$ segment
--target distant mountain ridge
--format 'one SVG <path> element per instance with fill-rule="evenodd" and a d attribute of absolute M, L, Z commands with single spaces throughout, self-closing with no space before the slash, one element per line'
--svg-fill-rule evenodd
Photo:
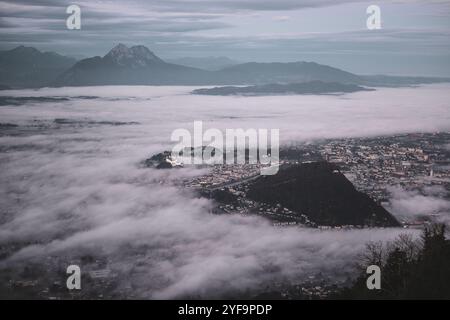
<path fill-rule="evenodd" d="M 326 82 L 357 83 L 361 82 L 359 76 L 339 69 L 313 62 L 291 62 L 283 63 L 279 62 L 267 63 L 262 63 L 250 62 L 226 68 L 218 71 L 218 77 L 222 83 L 229 84 L 234 84 L 236 79 L 240 80 L 239 84 L 255 84 L 282 83 L 307 82 L 317 80 Z"/>
<path fill-rule="evenodd" d="M 129 48 L 122 44 L 119 44 L 103 57 L 95 57 L 81 60 L 70 69 L 57 78 L 53 85 L 58 86 L 103 85 L 111 84 L 148 85 L 231 85 L 303 82 L 318 80 L 327 82 L 356 83 L 362 81 L 358 76 L 342 70 L 312 62 L 272 63 L 257 63 L 253 62 L 235 65 L 216 71 L 211 71 L 168 63 L 159 58 L 144 46 L 136 46 Z"/>
<path fill-rule="evenodd" d="M 128 67 L 136 69 L 150 66 L 154 64 L 160 64 L 165 62 L 158 57 L 146 47 L 141 45 L 133 46 L 129 48 L 122 44 L 118 44 L 118 45 L 108 52 L 104 57 L 104 59 L 112 64 L 115 64 L 122 67 Z"/>
<path fill-rule="evenodd" d="M 204 83 L 204 77 L 207 71 L 174 64 L 167 63 L 158 57 L 145 46 L 134 46 L 129 48 L 122 44 L 118 44 L 103 57 L 98 56 L 81 60 L 68 70 L 64 72 L 51 84 L 57 86 L 78 86 L 101 85 L 171 85 L 194 84 Z"/>
<path fill-rule="evenodd" d="M 374 76 L 361 76 L 335 68 L 313 62 L 265 63 L 252 62 L 233 65 L 214 71 L 167 62 L 157 56 L 145 46 L 140 45 L 129 47 L 119 44 L 102 57 L 97 56 L 76 61 L 75 59 L 48 52 L 41 52 L 36 49 L 21 46 L 12 50 L 0 52 L 0 84 L 9 87 L 76 86 L 105 85 L 255 85 L 299 83 L 317 81 L 323 82 L 372 86 L 397 86 L 439 82 L 450 82 L 450 78 Z"/>
<path fill-rule="evenodd" d="M 166 59 L 166 62 L 177 64 L 190 67 L 211 71 L 215 71 L 219 70 L 235 65 L 240 64 L 240 62 L 234 60 L 226 57 L 213 57 L 186 57 L 170 59 Z"/>
<path fill-rule="evenodd" d="M 134 46 L 129 48 L 122 44 L 119 44 L 103 57 L 95 57 L 82 60 L 57 78 L 53 85 L 58 86 L 107 85 L 119 84 L 124 85 L 262 85 L 278 83 L 283 84 L 319 81 L 331 83 L 362 85 L 406 85 L 439 82 L 450 82 L 448 78 L 369 76 L 361 76 L 332 67 L 313 62 L 263 63 L 252 62 L 232 65 L 219 70 L 213 71 L 166 62 L 158 57 L 144 46 Z"/>
<path fill-rule="evenodd" d="M 19 46 L 11 50 L 0 51 L 0 84 L 4 86 L 13 87 L 39 87 L 48 85 L 52 81 L 60 74 L 75 64 L 76 60 L 53 52 L 42 52 L 32 47 Z"/>

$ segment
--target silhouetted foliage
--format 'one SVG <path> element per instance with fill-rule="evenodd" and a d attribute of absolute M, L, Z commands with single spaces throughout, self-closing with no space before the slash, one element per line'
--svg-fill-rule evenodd
<path fill-rule="evenodd" d="M 385 246 L 380 243 L 369 243 L 362 257 L 359 266 L 361 270 L 359 276 L 351 287 L 343 290 L 338 294 L 337 298 L 354 299 L 450 299 L 450 241 L 445 238 L 445 224 L 434 224 L 425 228 L 421 239 L 415 240 L 409 235 L 401 235 L 393 242 Z M 365 269 L 370 265 L 378 265 L 381 269 L 381 290 L 368 290 L 366 283 L 368 276 Z"/>

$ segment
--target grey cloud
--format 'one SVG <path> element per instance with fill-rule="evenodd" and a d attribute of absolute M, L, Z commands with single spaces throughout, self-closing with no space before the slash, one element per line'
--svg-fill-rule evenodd
<path fill-rule="evenodd" d="M 413 221 L 416 219 L 426 217 L 432 215 L 436 215 L 437 220 L 445 223 L 450 224 L 450 206 L 449 193 L 444 187 L 436 186 L 431 186 L 429 187 L 425 187 L 419 190 L 405 190 L 400 187 L 392 187 L 389 189 L 391 194 L 390 204 L 387 208 L 399 218 L 408 221 Z"/>
<path fill-rule="evenodd" d="M 16 136 L 0 136 L 0 144 L 5 152 L 0 153 L 0 209 L 0 245 L 8 250 L 0 262 L 0 268 L 21 271 L 26 265 L 70 264 L 86 255 L 93 255 L 118 274 L 118 290 L 131 288 L 137 297 L 170 298 L 185 296 L 219 297 L 223 294 L 258 290 L 276 282 L 294 283 L 319 272 L 336 279 L 352 276 L 352 264 L 366 241 L 389 240 L 405 230 L 401 229 L 376 229 L 345 231 L 323 231 L 300 228 L 274 228 L 265 219 L 232 215 L 214 215 L 209 213 L 212 204 L 209 200 L 201 199 L 175 185 L 178 178 L 194 176 L 205 172 L 186 168 L 176 171 L 164 171 L 140 168 L 139 162 L 152 154 L 171 148 L 170 134 L 174 128 L 191 128 L 193 120 L 203 119 L 208 126 L 220 128 L 280 128 L 282 142 L 303 141 L 327 137 L 375 135 L 417 131 L 449 130 L 448 85 L 438 85 L 419 88 L 385 89 L 342 96 L 301 96 L 236 98 L 196 96 L 188 94 L 192 87 L 120 87 L 48 88 L 37 90 L 10 91 L 5 94 L 24 96 L 69 96 L 72 100 L 62 103 L 49 103 L 21 107 L 3 106 L 0 111 L 2 121 L 23 126 L 38 123 L 44 128 L 56 118 L 119 121 L 138 121 L 139 125 L 121 126 L 69 126 L 58 129 L 43 129 Z M 78 100 L 75 96 L 99 96 L 94 100 Z M 84 263 L 81 268 L 98 267 L 95 263 Z"/>
<path fill-rule="evenodd" d="M 356 2 L 365 2 L 362 0 L 284 0 L 273 1 L 245 0 L 238 1 L 234 0 L 207 1 L 203 0 L 165 0 L 137 1 L 135 0 L 126 2 L 133 6 L 138 6 L 149 9 L 154 8 L 161 11 L 174 11 L 205 12 L 242 9 L 249 10 L 263 11 L 270 10 L 282 10 L 306 8 L 328 6 Z M 38 1 L 28 0 L 10 1 L 6 0 L 1 2 L 7 3 L 20 4 L 26 6 L 64 7 L 73 3 L 69 0 L 57 1 Z M 115 5 L 116 1 L 104 1 L 102 5 L 108 6 L 110 4 Z M 85 4 L 89 5 L 89 1 L 79 1 L 76 3 L 81 6 Z"/>
<path fill-rule="evenodd" d="M 103 55 L 118 42 L 128 42 L 132 44 L 144 44 L 163 58 L 167 57 L 223 55 L 243 61 L 283 61 L 310 60 L 323 63 L 330 63 L 353 72 L 368 73 L 378 72 L 417 75 L 450 75 L 448 32 L 447 28 L 408 28 L 385 29 L 374 32 L 363 30 L 339 30 L 328 32 L 306 33 L 276 30 L 271 34 L 260 33 L 256 31 L 248 32 L 244 28 L 242 33 L 236 30 L 236 19 L 245 19 L 272 11 L 274 16 L 268 17 L 273 23 L 273 18 L 286 13 L 281 11 L 331 6 L 339 9 L 339 5 L 361 1 L 292 1 L 248 1 L 165 1 L 106 1 L 102 2 L 78 1 L 82 9 L 82 30 L 73 31 L 65 29 L 65 8 L 71 1 L 3 1 L 2 17 L 0 49 L 9 49 L 19 44 L 34 45 L 39 49 L 67 54 L 77 53 L 86 56 Z M 416 74 L 407 64 L 405 59 L 401 59 L 395 55 L 417 56 L 412 58 L 417 70 Z M 362 62 L 379 60 L 378 66 Z M 404 5 L 412 3 L 428 3 L 425 1 L 407 1 Z M 439 6 L 447 6 L 448 2 L 439 2 Z M 333 11 L 328 9 L 327 18 Z"/>

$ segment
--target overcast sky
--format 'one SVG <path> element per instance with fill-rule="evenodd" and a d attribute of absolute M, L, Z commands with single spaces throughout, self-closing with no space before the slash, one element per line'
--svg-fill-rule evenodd
<path fill-rule="evenodd" d="M 413 75 L 433 75 L 450 76 L 450 1 L 403 0 L 399 1 L 303 0 L 145 0 L 100 1 L 31 0 L 0 1 L 0 49 L 9 49 L 19 45 L 33 46 L 41 50 L 58 52 L 66 55 L 102 56 L 113 46 L 120 42 L 130 45 L 143 43 L 162 58 L 172 58 L 188 56 L 225 56 L 242 61 L 292 61 L 305 60 L 328 64 L 358 73 L 375 73 Z M 78 4 L 82 11 L 82 30 L 67 30 L 65 21 L 67 17 L 66 8 L 69 4 Z M 381 7 L 382 30 L 368 30 L 366 26 L 366 9 L 371 3 Z"/>

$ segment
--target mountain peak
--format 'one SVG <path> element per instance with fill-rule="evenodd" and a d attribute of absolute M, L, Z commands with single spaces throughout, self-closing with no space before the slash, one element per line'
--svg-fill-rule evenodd
<path fill-rule="evenodd" d="M 17 53 L 32 54 L 41 53 L 40 51 L 33 47 L 26 47 L 22 45 L 19 46 L 15 48 L 10 50 L 10 52 Z"/>
<path fill-rule="evenodd" d="M 113 54 L 123 52 L 128 52 L 129 50 L 129 48 L 125 45 L 123 43 L 119 43 L 110 50 L 107 55 L 109 54 Z"/>
<path fill-rule="evenodd" d="M 142 45 L 133 46 L 129 48 L 125 45 L 120 43 L 113 48 L 103 57 L 108 60 L 109 60 L 115 64 L 124 67 L 139 68 L 148 66 L 152 64 L 158 63 L 162 63 L 164 62 L 146 47 Z"/>

